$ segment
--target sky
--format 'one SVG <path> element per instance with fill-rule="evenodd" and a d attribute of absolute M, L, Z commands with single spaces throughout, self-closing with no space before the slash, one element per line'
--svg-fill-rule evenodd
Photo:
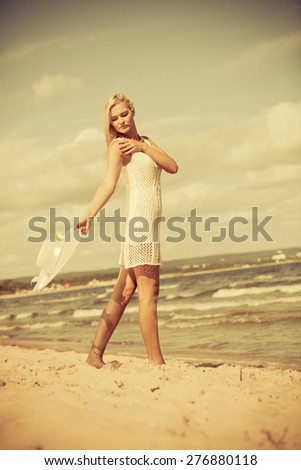
<path fill-rule="evenodd" d="M 32 231 L 32 222 L 42 217 L 39 227 L 50 230 L 50 207 L 59 216 L 72 220 L 82 214 L 106 172 L 105 145 L 102 123 L 104 102 L 112 93 L 123 92 L 135 102 L 137 132 L 151 138 L 177 161 L 180 169 L 176 175 L 162 174 L 163 214 L 167 223 L 161 223 L 162 260 L 181 259 L 190 257 L 296 247 L 300 246 L 301 168 L 301 87 L 300 83 L 301 2 L 296 0 L 156 0 L 152 1 L 2 0 L 0 14 L 0 104 L 1 214 L 0 239 L 2 256 L 0 279 L 37 275 L 36 259 L 41 246 L 37 232 Z M 82 271 L 118 267 L 119 242 L 112 237 L 111 243 L 101 240 L 96 223 L 94 240 L 81 244 L 63 271 Z M 113 216 L 116 209 L 124 207 L 125 197 L 123 182 L 119 181 L 117 189 L 105 208 L 106 216 Z M 195 224 L 196 240 L 190 217 L 194 213 L 199 219 Z M 113 224 L 108 223 L 105 228 L 110 237 L 113 233 Z M 65 225 L 59 221 L 54 227 L 61 232 Z M 257 229 L 261 221 L 265 232 Z M 223 233 L 222 241 L 214 241 Z"/>

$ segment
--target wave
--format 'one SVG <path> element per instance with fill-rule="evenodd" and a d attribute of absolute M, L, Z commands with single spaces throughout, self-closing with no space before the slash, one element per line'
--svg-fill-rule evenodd
<path fill-rule="evenodd" d="M 180 285 L 178 282 L 178 284 L 174 284 L 160 285 L 160 290 L 172 289 L 176 289 L 181 286 Z"/>
<path fill-rule="evenodd" d="M 9 319 L 10 318 L 10 314 L 4 314 L 0 315 L 0 321 Z"/>
<path fill-rule="evenodd" d="M 203 319 L 199 318 L 194 320 L 186 321 L 181 321 L 179 320 L 170 322 L 164 320 L 160 322 L 162 327 L 169 329 L 194 329 L 200 327 L 212 326 L 231 325 L 271 324 L 274 324 L 279 322 L 300 320 L 300 317 L 291 316 L 274 318 L 261 317 L 257 315 L 244 315 L 246 316 L 239 315 L 234 316 L 213 316 L 210 318 L 208 317 Z"/>
<path fill-rule="evenodd" d="M 63 293 L 65 296 L 64 298 L 63 295 L 56 295 L 58 294 L 62 294 L 62 290 L 57 292 L 51 293 L 49 294 L 49 298 L 42 298 L 38 300 L 35 301 L 36 304 L 52 304 L 68 302 L 73 301 L 78 301 L 80 297 L 81 296 L 76 296 L 70 297 L 72 296 L 67 296 L 66 297 L 66 293 Z"/>
<path fill-rule="evenodd" d="M 78 309 L 73 312 L 73 318 L 82 318 L 97 317 L 95 316 L 99 317 L 101 312 L 100 309 Z"/>
<path fill-rule="evenodd" d="M 66 322 L 62 321 L 57 321 L 59 322 L 47 323 L 49 322 L 42 323 L 38 323 L 21 325 L 1 326 L 0 329 L 1 331 L 22 330 L 32 330 L 50 328 L 60 328 L 66 325 Z"/>
<path fill-rule="evenodd" d="M 161 301 L 158 306 L 159 316 L 161 312 L 164 320 L 164 314 L 169 314 L 173 319 L 182 320 L 195 320 L 200 319 L 196 312 L 202 312 L 201 318 L 204 319 L 207 311 L 209 319 L 212 311 L 215 318 L 223 315 L 225 311 L 229 314 L 230 309 L 232 314 L 239 309 L 249 307 L 249 308 L 264 307 L 264 305 L 301 303 L 301 296 L 296 296 L 290 297 L 286 296 L 282 297 L 255 298 L 247 297 L 228 298 L 214 299 L 204 302 L 191 302 L 179 299 L 175 301 L 170 300 L 166 302 Z M 58 315 L 64 315 L 75 320 L 78 319 L 92 319 L 99 318 L 101 312 L 100 308 L 92 308 L 88 309 L 73 309 L 51 312 L 47 312 L 46 315 L 49 319 Z M 20 321 L 28 319 L 33 322 L 33 328 L 39 328 L 35 325 L 61 325 L 62 321 L 43 323 L 34 323 L 34 318 L 40 316 L 45 318 L 45 313 L 33 312 L 23 312 L 15 315 L 11 314 L 4 314 L 0 316 L 0 320 L 6 325 L 5 329 L 11 326 L 11 321 Z M 138 304 L 135 303 L 126 307 L 126 314 L 135 314 L 135 318 L 138 311 Z M 127 315 L 123 318 L 127 323 L 132 321 L 133 315 Z M 27 327 L 21 324 L 12 327 Z M 297 291 L 296 286 L 285 286 L 292 287 Z M 4 329 L 4 325 L 0 330 Z M 298 286 L 299 291 L 301 286 Z"/>
<path fill-rule="evenodd" d="M 8 331 L 12 330 L 17 329 L 17 327 L 13 325 L 9 326 L 0 326 L 0 331 Z"/>
<path fill-rule="evenodd" d="M 33 315 L 33 313 L 29 312 L 31 313 L 20 313 L 16 315 L 16 318 L 17 320 L 26 318 L 34 316 Z"/>
<path fill-rule="evenodd" d="M 97 299 L 101 299 L 107 296 L 107 295 L 106 291 L 105 293 L 99 294 L 97 295 Z"/>
<path fill-rule="evenodd" d="M 278 297 L 280 298 L 273 297 L 262 299 L 243 298 L 239 298 L 239 300 L 226 300 L 206 302 L 184 303 L 179 302 L 175 302 L 172 304 L 159 304 L 159 311 L 166 312 L 174 312 L 191 310 L 204 311 L 218 309 L 223 310 L 229 308 L 236 309 L 242 307 L 253 307 L 262 306 L 270 304 L 285 303 L 296 303 L 301 302 L 301 296 L 296 296 L 292 297 Z M 137 307 L 135 308 L 132 307 L 133 311 L 136 311 Z"/>
<path fill-rule="evenodd" d="M 58 322 L 48 323 L 36 323 L 32 325 L 27 325 L 20 327 L 23 328 L 35 329 L 54 328 L 59 328 L 66 325 L 66 322 L 62 321 L 56 321 Z"/>
<path fill-rule="evenodd" d="M 279 300 L 283 302 L 295 303 L 299 301 L 301 302 L 301 296 L 297 296 L 289 298 L 283 298 Z"/>
<path fill-rule="evenodd" d="M 261 275 L 257 275 L 255 278 L 255 280 L 269 280 L 273 278 L 275 276 L 272 274 L 259 274 Z"/>
<path fill-rule="evenodd" d="M 0 316 L 0 320 L 4 321 L 7 320 L 11 321 L 14 320 L 21 320 L 27 318 L 33 318 L 39 315 L 38 314 L 37 312 L 24 312 L 26 313 L 22 313 L 14 314 L 14 313 L 2 315 Z"/>
<path fill-rule="evenodd" d="M 249 295 L 260 295 L 264 294 L 278 291 L 282 293 L 290 294 L 294 293 L 301 292 L 301 284 L 294 284 L 292 285 L 276 285 L 268 287 L 259 287 L 237 288 L 227 288 L 221 289 L 215 292 L 212 297 L 215 298 L 221 298 L 242 296 Z"/>
<path fill-rule="evenodd" d="M 232 282 L 228 285 L 232 288 L 236 288 L 241 286 L 254 287 L 254 284 L 259 284 L 259 285 L 265 282 L 269 281 L 274 278 L 274 275 L 270 274 L 261 274 L 256 276 L 250 280 L 251 279 L 237 280 Z"/>
<path fill-rule="evenodd" d="M 225 316 L 225 314 L 224 313 L 206 314 L 202 313 L 201 315 L 196 315 L 182 314 L 175 313 L 170 317 L 172 321 L 184 320 L 188 321 L 189 320 L 195 321 L 201 319 L 207 319 L 220 318 Z"/>
<path fill-rule="evenodd" d="M 243 306 L 251 307 L 255 307 L 260 306 L 271 304 L 284 303 L 290 302 L 291 303 L 296 303 L 301 302 L 301 296 L 298 296 L 289 298 L 285 297 L 277 298 L 273 297 L 265 299 L 249 299 L 251 298 L 244 299 L 240 299 L 240 302 L 231 301 L 225 302 L 219 302 L 212 304 L 211 303 L 205 304 L 194 304 L 192 308 L 194 309 L 198 309 L 202 310 L 216 308 L 235 308 Z"/>
<path fill-rule="evenodd" d="M 201 293 L 197 292 L 195 292 L 193 293 L 174 294 L 169 294 L 163 299 L 167 300 L 171 300 L 185 298 L 189 298 L 198 296 Z"/>

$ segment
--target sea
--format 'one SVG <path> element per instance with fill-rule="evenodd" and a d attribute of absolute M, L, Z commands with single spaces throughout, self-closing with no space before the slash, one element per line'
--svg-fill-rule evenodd
<path fill-rule="evenodd" d="M 237 364 L 284 369 L 301 370 L 301 260 L 293 262 L 273 263 L 208 270 L 200 270 L 177 272 L 162 276 L 158 308 L 160 341 L 165 359 L 175 358 L 201 365 Z M 31 295 L 0 296 L 0 343 L 39 348 L 49 348 L 62 351 L 88 352 L 93 338 L 100 314 L 109 298 L 114 284 L 109 281 L 100 281 L 81 287 L 49 291 Z M 146 357 L 145 350 L 138 322 L 138 297 L 135 293 L 108 345 L 107 354 Z"/>

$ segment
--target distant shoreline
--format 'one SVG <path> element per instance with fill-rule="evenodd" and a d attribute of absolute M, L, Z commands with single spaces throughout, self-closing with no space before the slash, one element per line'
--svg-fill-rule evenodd
<path fill-rule="evenodd" d="M 161 279 L 167 279 L 183 277 L 188 277 L 196 275 L 204 275 L 212 273 L 246 270 L 249 269 L 255 269 L 261 267 L 295 264 L 301 264 L 301 260 L 289 260 L 277 262 L 273 262 L 253 264 L 247 264 L 236 266 L 231 266 L 216 268 L 196 270 L 192 271 L 179 271 L 167 273 L 162 273 L 160 276 Z M 97 280 L 94 285 L 89 285 L 90 281 L 86 284 L 81 284 L 65 287 L 58 282 L 57 284 L 60 288 L 46 288 L 39 292 L 34 292 L 31 290 L 21 290 L 18 292 L 11 294 L 0 294 L 0 298 L 4 299 L 26 297 L 41 295 L 53 294 L 56 293 L 73 291 L 85 289 L 94 289 L 98 287 L 111 286 L 115 284 L 116 280 L 116 274 L 111 280 Z"/>
<path fill-rule="evenodd" d="M 301 265 L 301 260 L 291 260 L 287 261 L 275 262 L 264 263 L 252 264 L 248 265 L 248 262 L 246 265 L 225 267 L 199 270 L 185 272 L 173 273 L 167 273 L 160 276 L 161 278 L 180 277 L 190 276 L 195 275 L 206 274 L 216 272 L 232 271 L 239 270 L 250 269 L 254 269 L 259 267 L 263 267 L 279 265 L 292 264 L 300 263 Z"/>

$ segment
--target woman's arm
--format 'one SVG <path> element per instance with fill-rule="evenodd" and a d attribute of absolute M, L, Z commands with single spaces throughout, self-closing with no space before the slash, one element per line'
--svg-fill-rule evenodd
<path fill-rule="evenodd" d="M 169 173 L 175 174 L 178 170 L 178 166 L 175 160 L 148 138 L 147 139 L 151 145 L 149 145 L 144 141 L 138 141 L 131 139 L 125 139 L 120 139 L 119 147 L 123 155 L 128 155 L 135 152 L 142 152 L 146 154 L 152 158 L 162 169 Z"/>
<path fill-rule="evenodd" d="M 148 141 L 152 144 L 150 145 L 149 145 L 145 142 L 143 142 L 144 146 L 144 153 L 150 156 L 157 164 L 159 166 L 167 172 L 173 174 L 177 173 L 178 169 L 178 166 L 175 160 L 171 157 L 164 151 L 160 148 L 152 141 L 148 138 Z"/>
<path fill-rule="evenodd" d="M 122 154 L 119 148 L 118 142 L 114 142 L 109 147 L 107 153 L 108 164 L 105 178 L 97 189 L 93 198 L 85 211 L 76 227 L 80 229 L 83 234 L 87 234 L 92 221 L 96 214 L 97 214 L 110 198 L 114 191 L 119 178 L 122 166 Z"/>

